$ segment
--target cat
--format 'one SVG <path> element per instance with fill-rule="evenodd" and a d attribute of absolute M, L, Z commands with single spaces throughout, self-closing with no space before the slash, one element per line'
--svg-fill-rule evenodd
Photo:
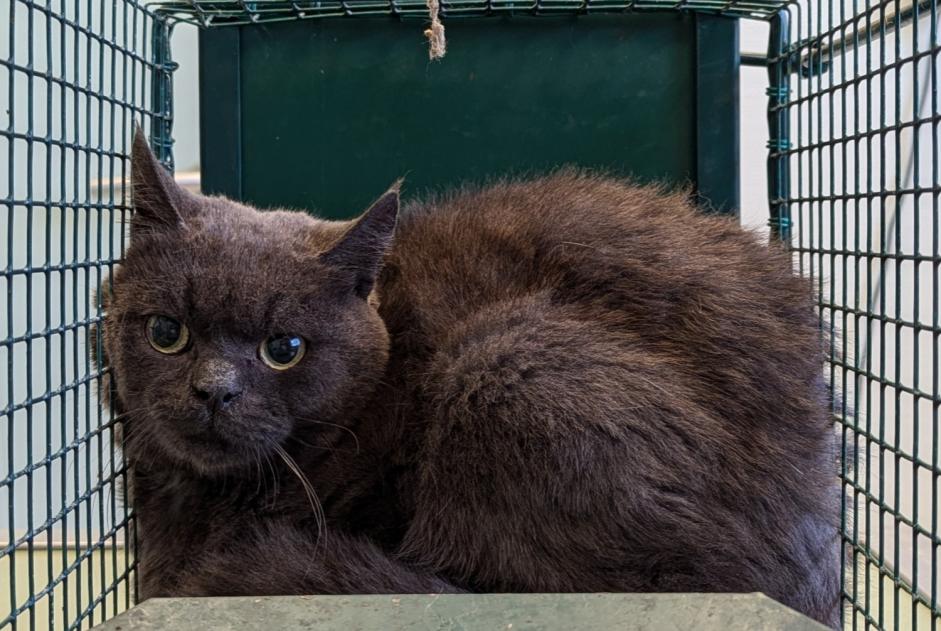
<path fill-rule="evenodd" d="M 139 130 L 133 146 L 131 239 L 124 260 L 108 282 L 101 346 L 111 379 L 112 405 L 122 421 L 139 547 L 142 596 L 394 592 L 762 592 L 833 628 L 840 624 L 840 556 L 836 442 L 822 370 L 825 346 L 813 308 L 811 286 L 792 272 L 790 254 L 727 219 L 698 212 L 686 194 L 569 168 L 531 180 L 498 182 L 400 206 L 396 184 L 354 222 L 323 221 L 301 212 L 261 211 L 224 198 L 195 195 L 179 188 L 154 158 Z"/>

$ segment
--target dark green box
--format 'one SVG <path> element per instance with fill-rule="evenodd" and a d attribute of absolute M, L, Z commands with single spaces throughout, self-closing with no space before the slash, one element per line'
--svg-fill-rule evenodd
<path fill-rule="evenodd" d="M 407 176 L 406 194 L 509 174 L 540 172 L 570 163 L 644 179 L 692 184 L 709 204 L 733 213 L 738 209 L 738 24 L 733 18 L 675 13 L 629 13 L 612 15 L 514 16 L 446 20 L 449 49 L 444 60 L 429 63 L 422 21 L 387 17 L 301 21 L 203 30 L 201 34 L 202 188 L 262 205 L 312 209 L 324 217 L 346 217 L 356 213 L 398 177 Z"/>

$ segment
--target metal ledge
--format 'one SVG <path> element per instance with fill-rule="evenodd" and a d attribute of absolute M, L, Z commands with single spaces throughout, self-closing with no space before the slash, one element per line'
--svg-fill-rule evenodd
<path fill-rule="evenodd" d="M 613 629 L 647 629 L 661 631 L 825 631 L 825 627 L 760 594 L 467 594 L 463 595 L 386 595 L 152 599 L 95 628 L 101 631 L 138 631 L 171 629 L 175 631 L 231 631 L 247 629 L 296 630 L 343 629 L 347 631 L 390 631 L 408 629 L 515 631 L 607 631 Z"/>

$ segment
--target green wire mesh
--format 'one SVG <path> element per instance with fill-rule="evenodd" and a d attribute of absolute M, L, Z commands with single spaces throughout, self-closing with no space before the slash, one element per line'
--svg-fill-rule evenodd
<path fill-rule="evenodd" d="M 848 559 L 843 588 L 846 628 L 937 629 L 940 621 L 938 563 L 941 454 L 939 450 L 939 287 L 941 259 L 939 141 L 939 42 L 937 1 L 860 3 L 834 0 L 790 7 L 772 25 L 769 106 L 770 139 L 769 186 L 773 230 L 790 242 L 797 268 L 815 283 L 821 321 L 831 336 L 827 376 L 841 394 L 833 412 L 841 437 L 842 541 Z"/>
<path fill-rule="evenodd" d="M 544 15 L 639 11 L 697 11 L 765 20 L 769 22 L 768 95 L 769 150 L 768 187 L 772 233 L 793 248 L 796 269 L 814 281 L 822 324 L 831 335 L 827 376 L 839 391 L 833 417 L 841 437 L 842 539 L 847 559 L 843 589 L 847 629 L 937 629 L 941 624 L 938 566 L 941 453 L 939 446 L 939 285 L 941 281 L 939 52 L 937 0 L 689 1 L 626 0 L 455 0 L 442 3 L 442 18 L 519 14 Z M 428 17 L 423 0 L 221 1 L 163 2 L 145 6 L 133 0 L 0 0 L 0 242 L 4 243 L 0 317 L 0 411 L 0 629 L 86 628 L 134 603 L 133 517 L 120 497 L 124 476 L 117 420 L 102 406 L 101 368 L 88 358 L 91 327 L 101 318 L 101 306 L 86 298 L 121 258 L 130 208 L 125 187 L 132 120 L 140 119 L 168 164 L 171 144 L 170 33 L 174 21 L 213 26 L 344 16 Z"/>
<path fill-rule="evenodd" d="M 168 96 L 163 87 L 173 67 L 158 61 L 167 33 L 166 21 L 132 0 L 103 3 L 90 0 L 0 0 L 0 238 L 2 255 L 0 333 L 0 382 L 0 629 L 68 629 L 88 627 L 130 606 L 135 599 L 132 518 L 120 495 L 125 477 L 115 419 L 102 407 L 109 394 L 101 389 L 102 368 L 89 358 L 92 327 L 101 319 L 101 307 L 89 297 L 121 256 L 130 208 L 123 182 L 129 171 L 130 131 L 135 119 L 156 132 L 169 127 Z"/>
<path fill-rule="evenodd" d="M 295 2 L 284 0 L 264 0 L 256 2 L 233 0 L 210 1 L 188 0 L 177 2 L 159 2 L 154 5 L 161 13 L 203 26 L 240 25 L 276 21 L 329 17 L 390 15 L 404 17 L 428 17 L 428 11 L 425 0 L 310 0 Z M 673 11 L 700 12 L 750 18 L 768 19 L 788 4 L 780 0 L 497 0 L 442 0 L 441 5 L 441 19 L 515 14 L 536 15 L 549 15 L 595 13 L 612 13 L 634 11 Z"/>

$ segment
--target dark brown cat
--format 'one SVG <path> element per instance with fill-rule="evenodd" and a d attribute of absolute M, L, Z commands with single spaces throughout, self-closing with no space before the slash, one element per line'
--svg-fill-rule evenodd
<path fill-rule="evenodd" d="M 134 215 L 130 248 L 114 277 L 103 343 L 114 380 L 115 405 L 123 415 L 139 534 L 143 595 L 401 591 L 761 591 L 833 627 L 839 623 L 840 587 L 835 444 L 822 372 L 823 351 L 807 284 L 793 275 L 789 256 L 726 220 L 697 213 L 685 196 L 571 170 L 527 182 L 506 182 L 408 206 L 399 214 L 397 189 L 388 191 L 356 222 L 324 222 L 300 213 L 260 212 L 228 200 L 195 196 L 178 189 L 137 135 L 133 161 Z"/>

